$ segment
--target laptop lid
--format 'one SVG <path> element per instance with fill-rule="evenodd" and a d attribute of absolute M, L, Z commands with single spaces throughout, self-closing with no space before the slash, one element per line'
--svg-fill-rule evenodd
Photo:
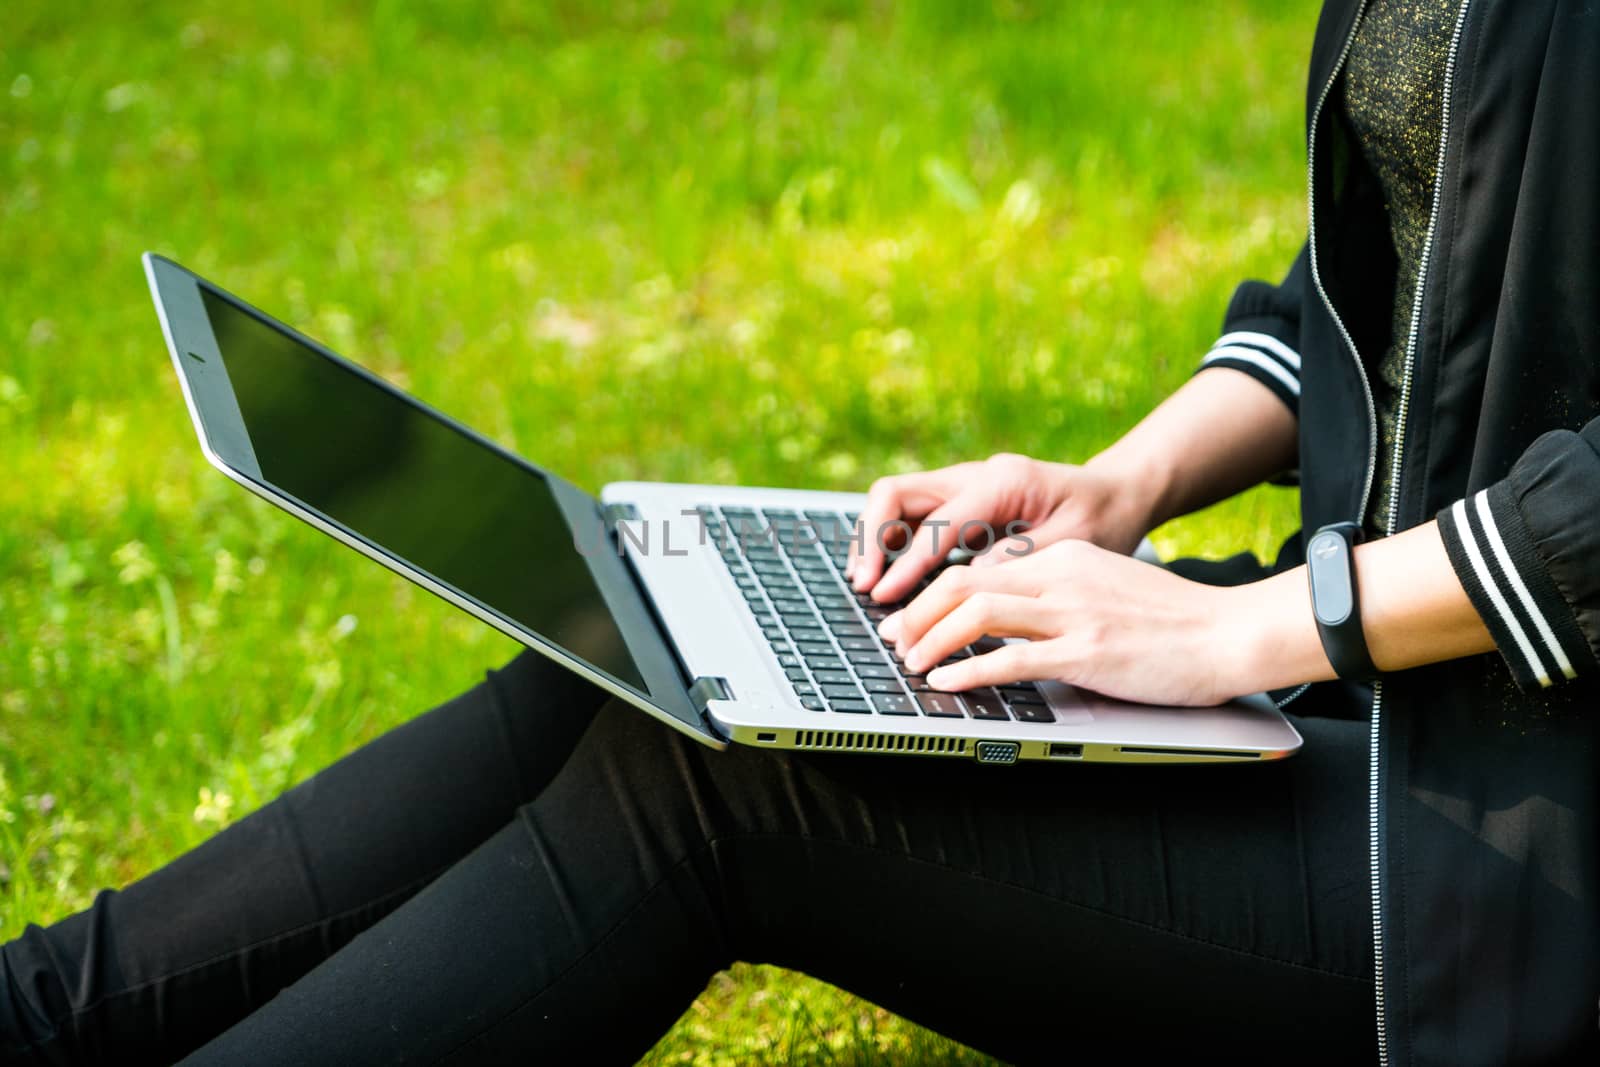
<path fill-rule="evenodd" d="M 143 260 L 164 332 L 206 459 L 227 476 L 330 535 L 705 744 L 725 745 L 696 705 L 676 658 L 607 529 L 601 506 L 593 496 L 526 461 L 177 264 L 148 252 Z"/>

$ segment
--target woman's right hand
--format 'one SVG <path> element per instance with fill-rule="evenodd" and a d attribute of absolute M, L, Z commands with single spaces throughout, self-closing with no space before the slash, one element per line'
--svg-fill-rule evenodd
<path fill-rule="evenodd" d="M 1149 528 L 1150 510 L 1124 476 L 1114 476 L 1095 467 L 1048 462 L 1003 452 L 990 458 L 929 471 L 883 477 L 872 483 L 861 517 L 860 542 L 852 541 L 846 574 L 857 592 L 869 591 L 880 602 L 899 602 L 957 546 L 979 553 L 973 566 L 1003 563 L 1063 539 L 1085 540 L 1119 553 L 1131 553 Z M 903 537 L 908 527 L 914 531 L 908 544 Z M 968 526 L 963 537 L 963 524 L 982 523 L 984 528 Z"/>

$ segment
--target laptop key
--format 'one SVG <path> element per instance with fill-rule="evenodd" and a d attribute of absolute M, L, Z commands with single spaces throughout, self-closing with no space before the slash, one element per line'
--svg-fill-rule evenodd
<path fill-rule="evenodd" d="M 872 710 L 866 701 L 858 699 L 835 699 L 830 701 L 830 709 L 837 712 L 870 714 Z"/>
<path fill-rule="evenodd" d="M 805 669 L 799 666 L 793 666 L 785 669 L 786 677 L 792 682 L 802 682 L 808 680 L 808 675 Z"/>
<path fill-rule="evenodd" d="M 802 662 L 799 656 L 792 653 L 779 653 L 778 658 L 780 666 L 787 668 L 796 668 L 801 666 Z"/>
<path fill-rule="evenodd" d="M 924 713 L 932 717 L 966 717 L 960 701 L 954 694 L 938 692 L 917 693 L 916 700 Z"/>
<path fill-rule="evenodd" d="M 991 689 L 981 689 L 964 692 L 961 697 L 974 718 L 986 720 L 1008 720 L 1009 718 L 1004 705 L 999 696 Z"/>
<path fill-rule="evenodd" d="M 933 691 L 933 687 L 928 683 L 925 675 L 916 674 L 912 675 L 903 675 L 902 680 L 913 692 L 926 692 Z"/>
<path fill-rule="evenodd" d="M 838 641 L 841 649 L 847 652 L 856 651 L 866 651 L 877 652 L 880 647 L 877 642 L 867 636 L 841 636 Z"/>
<path fill-rule="evenodd" d="M 901 678 L 900 672 L 880 659 L 874 663 L 855 664 L 856 673 L 863 678 Z"/>
<path fill-rule="evenodd" d="M 864 678 L 861 684 L 869 693 L 904 693 L 904 688 L 898 678 Z"/>
<path fill-rule="evenodd" d="M 806 710 L 815 711 L 822 711 L 826 709 L 826 704 L 820 697 L 812 696 L 802 696 L 800 699 L 801 704 Z"/>
<path fill-rule="evenodd" d="M 880 713 L 894 715 L 916 715 L 917 711 L 909 697 L 903 694 L 877 694 L 872 697 L 873 704 Z"/>
<path fill-rule="evenodd" d="M 823 671 L 846 673 L 848 669 L 844 661 L 833 655 L 814 655 L 804 657 L 805 665 L 814 672 Z"/>
<path fill-rule="evenodd" d="M 830 701 L 861 699 L 862 695 L 855 685 L 833 684 L 826 684 L 821 686 L 822 695 Z"/>
<path fill-rule="evenodd" d="M 816 681 L 823 686 L 836 685 L 848 685 L 853 681 L 849 672 L 841 670 L 837 671 L 824 670 L 815 672 Z"/>
<path fill-rule="evenodd" d="M 1050 723 L 1054 721 L 1053 713 L 1047 706 L 1040 704 L 1021 704 L 1013 702 L 1009 705 L 1011 711 L 1018 721 L 1030 723 Z"/>

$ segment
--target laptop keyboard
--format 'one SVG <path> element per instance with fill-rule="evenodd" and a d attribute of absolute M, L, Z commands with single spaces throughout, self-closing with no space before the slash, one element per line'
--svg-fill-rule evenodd
<path fill-rule="evenodd" d="M 701 506 L 698 510 L 710 544 L 716 546 L 790 682 L 801 705 L 810 711 L 862 715 L 917 716 L 1045 723 L 1055 721 L 1040 691 L 1032 682 L 951 693 L 932 690 L 924 676 L 909 674 L 876 632 L 876 624 L 895 609 L 854 592 L 842 578 L 851 532 L 858 520 L 857 514 L 826 511 Z M 987 637 L 954 653 L 946 663 L 999 647 L 1001 641 Z"/>

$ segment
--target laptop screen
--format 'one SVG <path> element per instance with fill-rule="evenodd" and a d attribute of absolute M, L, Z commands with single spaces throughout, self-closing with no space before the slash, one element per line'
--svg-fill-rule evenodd
<path fill-rule="evenodd" d="M 202 298 L 265 482 L 462 594 L 638 690 L 647 689 L 547 479 L 259 319 L 202 285 Z M 598 540 L 597 528 L 575 532 L 578 539 Z"/>

